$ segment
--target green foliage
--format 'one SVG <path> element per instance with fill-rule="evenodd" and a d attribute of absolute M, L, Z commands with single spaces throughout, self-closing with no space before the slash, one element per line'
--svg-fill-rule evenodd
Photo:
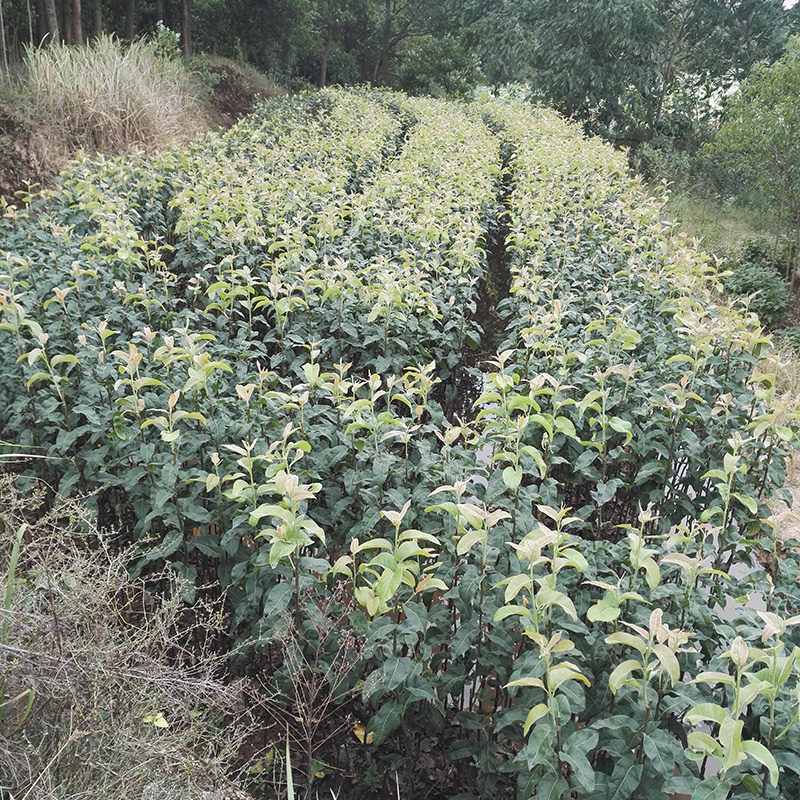
<path fill-rule="evenodd" d="M 778 207 L 778 229 L 776 237 L 780 238 L 780 225 L 783 219 L 788 219 L 788 229 L 793 234 L 797 229 L 798 211 L 800 207 L 800 169 L 796 156 L 800 134 L 800 113 L 797 106 L 796 99 L 800 86 L 800 37 L 796 36 L 790 39 L 783 57 L 770 66 L 758 65 L 726 107 L 724 118 L 713 146 L 713 152 L 726 159 L 744 173 L 748 181 L 764 194 L 772 198 Z M 798 255 L 795 251 L 791 257 L 792 266 L 796 268 Z"/>
<path fill-rule="evenodd" d="M 796 354 L 800 355 L 800 326 L 796 325 L 787 327 L 781 329 L 779 333 L 779 338 L 780 342 Z"/>
<path fill-rule="evenodd" d="M 730 274 L 724 279 L 726 292 L 732 297 L 744 299 L 748 299 L 748 308 L 757 315 L 764 324 L 772 326 L 780 323 L 787 314 L 790 300 L 789 287 L 781 277 L 778 269 L 779 265 L 773 263 L 773 249 L 771 243 L 762 238 L 752 238 L 743 241 L 740 246 L 738 259 L 732 264 Z"/>
<path fill-rule="evenodd" d="M 582 121 L 590 131 L 624 142 L 646 142 L 659 133 L 677 137 L 713 114 L 712 97 L 728 92 L 759 61 L 769 63 L 779 56 L 791 29 L 789 14 L 778 0 L 724 4 L 706 0 L 698 2 L 623 2 L 600 4 L 582 0 L 568 5 L 550 0 L 468 0 L 463 11 L 481 45 L 482 61 L 487 77 L 500 83 L 520 79 L 529 83 L 533 96 Z"/>
<path fill-rule="evenodd" d="M 212 578 L 226 588 L 235 658 L 278 646 L 287 658 L 266 670 L 270 709 L 300 746 L 286 759 L 310 790 L 325 732 L 321 718 L 347 708 L 360 716 L 368 753 L 410 764 L 423 740 L 464 766 L 485 796 L 502 780 L 516 780 L 520 796 L 635 797 L 744 791 L 762 782 L 789 797 L 796 787 L 797 660 L 790 655 L 795 644 L 796 561 L 788 555 L 769 578 L 752 564 L 758 548 L 774 549 L 775 520 L 767 503 L 783 484 L 796 421 L 777 402 L 774 375 L 759 370 L 769 344 L 755 316 L 716 301 L 720 278 L 708 259 L 671 234 L 658 199 L 646 196 L 621 156 L 546 110 L 492 102 L 458 105 L 374 91 L 329 91 L 273 100 L 233 130 L 149 161 L 137 158 L 78 161 L 55 192 L 6 213 L 3 224 L 0 384 L 1 438 L 50 457 L 29 466 L 61 495 L 90 493 L 102 524 L 117 527 L 137 547 L 133 573 L 170 570 L 188 602 Z M 500 304 L 503 341 L 478 378 L 477 394 L 460 417 L 452 410 L 461 374 L 484 335 L 478 313 L 490 267 L 488 244 L 503 222 L 511 293 Z M 729 609 L 728 600 L 760 591 L 767 610 Z M 752 652 L 742 667 L 728 657 L 738 636 Z M 720 775 L 705 773 L 706 752 L 721 755 Z M 725 681 L 700 678 L 719 672 L 744 689 L 734 696 Z"/>

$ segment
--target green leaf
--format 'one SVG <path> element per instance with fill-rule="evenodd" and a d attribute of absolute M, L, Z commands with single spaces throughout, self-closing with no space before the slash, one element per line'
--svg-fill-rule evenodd
<path fill-rule="evenodd" d="M 752 757 L 769 770 L 771 785 L 777 786 L 779 775 L 778 766 L 773 755 L 763 744 L 753 740 L 742 741 L 741 747 L 741 751 Z"/>
<path fill-rule="evenodd" d="M 674 773 L 675 761 L 671 755 L 673 739 L 670 742 L 671 736 L 662 730 L 656 730 L 651 734 L 643 734 L 643 743 L 644 751 L 652 766 L 661 777 L 666 779 L 672 777 Z"/>
<path fill-rule="evenodd" d="M 531 579 L 527 573 L 520 573 L 502 581 L 499 585 L 505 584 L 506 586 L 504 597 L 504 602 L 509 603 L 515 599 L 520 591 L 526 587 L 531 587 Z"/>
<path fill-rule="evenodd" d="M 718 705 L 710 703 L 703 703 L 690 710 L 685 716 L 686 721 L 691 725 L 696 725 L 701 722 L 710 721 L 721 725 L 729 716 L 727 711 Z"/>
<path fill-rule="evenodd" d="M 618 631 L 606 637 L 605 641 L 609 644 L 623 644 L 634 648 L 644 655 L 647 647 L 646 643 L 640 638 L 622 631 Z"/>
<path fill-rule="evenodd" d="M 459 556 L 465 555 L 476 543 L 484 541 L 486 534 L 485 530 L 473 530 L 466 533 L 460 538 L 457 544 L 456 551 Z"/>
<path fill-rule="evenodd" d="M 562 752 L 562 759 L 571 766 L 575 774 L 574 777 L 579 786 L 588 792 L 593 792 L 595 787 L 595 774 L 590 762 L 582 752 L 574 749 L 567 749 Z"/>
<path fill-rule="evenodd" d="M 60 354 L 62 355 L 57 355 L 52 358 L 50 364 L 54 367 L 64 363 L 68 363 L 75 364 L 80 363 L 77 357 L 71 354 Z"/>
<path fill-rule="evenodd" d="M 680 678 L 680 669 L 679 664 L 675 655 L 665 644 L 655 643 L 652 648 L 662 667 L 670 679 L 673 686 Z"/>
<path fill-rule="evenodd" d="M 543 703 L 539 703 L 532 708 L 526 717 L 523 730 L 524 734 L 526 737 L 530 729 L 539 719 L 548 714 L 548 709 L 547 705 Z"/>
<path fill-rule="evenodd" d="M 522 480 L 523 472 L 521 467 L 516 467 L 508 466 L 503 471 L 503 481 L 508 489 L 513 492 L 518 488 Z"/>
<path fill-rule="evenodd" d="M 646 582 L 651 590 L 655 590 L 658 586 L 660 582 L 660 570 L 653 558 L 647 556 L 641 564 L 645 571 Z"/>
<path fill-rule="evenodd" d="M 151 724 L 155 727 L 160 728 L 169 728 L 169 724 L 166 720 L 162 712 L 157 712 L 143 718 L 143 723 Z"/>
<path fill-rule="evenodd" d="M 569 789 L 569 785 L 565 779 L 553 772 L 548 771 L 539 781 L 537 787 L 536 796 L 537 800 L 560 800 Z"/>
<path fill-rule="evenodd" d="M 630 675 L 635 670 L 641 670 L 642 666 L 638 661 L 632 659 L 628 659 L 617 666 L 613 671 L 609 677 L 609 688 L 614 695 L 621 687 L 631 682 Z"/>
<path fill-rule="evenodd" d="M 694 678 L 692 682 L 697 683 L 701 682 L 722 683 L 727 685 L 734 686 L 736 681 L 727 673 L 717 672 L 712 671 L 710 672 L 705 672 L 698 675 Z"/>
<path fill-rule="evenodd" d="M 371 718 L 367 726 L 367 734 L 372 733 L 373 737 L 373 745 L 378 746 L 383 743 L 390 734 L 397 728 L 400 723 L 402 715 L 402 711 L 400 706 L 396 702 L 392 700 L 381 706 L 376 715 Z"/>
<path fill-rule="evenodd" d="M 615 620 L 619 617 L 621 610 L 618 604 L 610 600 L 604 598 L 587 609 L 587 618 L 593 622 L 607 622 Z"/>
<path fill-rule="evenodd" d="M 417 663 L 412 659 L 408 657 L 392 657 L 386 661 L 380 671 L 379 685 L 382 693 L 386 693 L 391 692 L 407 680 L 421 665 Z"/>
<path fill-rule="evenodd" d="M 609 782 L 609 788 L 613 790 L 608 793 L 608 800 L 628 800 L 635 792 L 641 780 L 644 768 L 642 764 L 636 764 L 628 765 L 624 761 L 620 761 L 616 766 Z"/>
<path fill-rule="evenodd" d="M 498 622 L 512 615 L 517 615 L 530 618 L 531 612 L 526 608 L 524 606 L 511 604 L 511 605 L 503 606 L 497 610 L 493 618 L 493 622 Z"/>
<path fill-rule="evenodd" d="M 457 659 L 469 650 L 476 638 L 477 629 L 468 623 L 462 623 L 454 635 L 450 645 L 451 659 Z"/>
<path fill-rule="evenodd" d="M 705 756 L 710 755 L 717 755 L 721 754 L 721 749 L 719 743 L 710 735 L 702 731 L 692 731 L 687 736 L 687 742 L 693 749 L 698 750 Z"/>
<path fill-rule="evenodd" d="M 145 563 L 160 559 L 166 559 L 176 551 L 180 547 L 183 542 L 183 537 L 181 532 L 177 530 L 172 530 L 166 534 L 160 543 L 154 547 L 145 555 L 144 559 Z"/>
<path fill-rule="evenodd" d="M 731 787 L 730 781 L 724 781 L 715 776 L 711 776 L 704 779 L 694 790 L 692 794 L 692 800 L 726 800 Z"/>
<path fill-rule="evenodd" d="M 606 482 L 598 481 L 595 488 L 590 493 L 592 498 L 599 507 L 611 501 L 615 495 L 618 488 L 623 485 L 623 481 L 617 478 L 613 478 Z"/>
<path fill-rule="evenodd" d="M 526 761 L 528 769 L 532 769 L 538 765 L 550 763 L 554 755 L 553 750 L 553 744 L 555 736 L 552 726 L 543 724 L 541 725 L 535 725 L 531 728 L 529 737 L 527 743 L 520 753 L 520 754 Z"/>
<path fill-rule="evenodd" d="M 739 500 L 751 514 L 758 515 L 758 502 L 754 497 L 740 493 L 734 493 L 733 497 Z"/>

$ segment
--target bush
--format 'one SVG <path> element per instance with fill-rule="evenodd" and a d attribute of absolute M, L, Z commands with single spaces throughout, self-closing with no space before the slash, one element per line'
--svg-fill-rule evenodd
<path fill-rule="evenodd" d="M 758 315 L 762 323 L 768 326 L 778 325 L 787 315 L 789 300 L 789 288 L 772 262 L 772 244 L 762 236 L 742 241 L 739 255 L 732 265 L 732 272 L 725 280 L 725 289 L 729 295 L 743 298 L 750 297 L 749 308 Z"/>
<path fill-rule="evenodd" d="M 796 325 L 781 329 L 778 333 L 779 343 L 793 352 L 796 356 L 800 354 L 800 325 Z"/>

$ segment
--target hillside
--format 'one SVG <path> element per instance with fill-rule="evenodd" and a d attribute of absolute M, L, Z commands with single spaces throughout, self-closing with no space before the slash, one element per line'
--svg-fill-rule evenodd
<path fill-rule="evenodd" d="M 256 101 L 279 94 L 281 90 L 263 75 L 225 59 L 197 59 L 187 67 L 179 61 L 160 56 L 153 43 L 143 40 L 129 48 L 116 40 L 105 37 L 84 48 L 60 47 L 31 52 L 17 74 L 0 79 L 0 195 L 14 203 L 15 192 L 27 191 L 29 185 L 49 187 L 62 168 L 79 153 L 114 155 L 135 150 L 152 154 L 175 142 L 184 144 L 210 130 L 229 127 L 252 110 Z"/>
<path fill-rule="evenodd" d="M 78 495 L 96 516 L 87 550 L 111 537 L 155 603 L 220 604 L 225 613 L 211 644 L 222 657 L 213 678 L 243 688 L 260 728 L 245 750 L 261 767 L 240 785 L 278 798 L 290 768 L 299 791 L 350 798 L 394 796 L 604 798 L 795 796 L 798 790 L 797 556 L 778 551 L 770 501 L 780 496 L 796 434 L 775 394 L 775 376 L 761 370 L 770 345 L 755 316 L 720 298 L 715 266 L 678 233 L 617 152 L 546 109 L 488 101 L 462 105 L 387 92 L 328 90 L 272 99 L 231 129 L 155 155 L 85 158 L 71 164 L 57 188 L 7 213 L 0 224 L 0 438 L 27 453 L 10 467 L 53 508 Z M 175 730 L 187 723 L 184 705 L 154 707 Z M 7 660 L 7 696 L 24 691 L 25 677 Z M 0 719 L 14 734 L 38 721 Z M 191 637 L 171 656 L 184 664 Z M 51 746 L 74 747 L 65 730 Z M 213 702 L 198 696 L 198 713 Z"/>

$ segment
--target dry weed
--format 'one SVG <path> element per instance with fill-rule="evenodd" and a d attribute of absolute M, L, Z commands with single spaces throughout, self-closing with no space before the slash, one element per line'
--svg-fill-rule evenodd
<path fill-rule="evenodd" d="M 180 61 L 160 57 L 151 43 L 141 40 L 128 46 L 106 35 L 85 47 L 54 46 L 27 50 L 18 94 L 24 98 L 36 135 L 38 147 L 48 161 L 62 163 L 81 149 L 89 152 L 122 153 L 137 149 L 156 150 L 176 141 L 185 142 L 205 129 L 205 121 L 201 86 Z"/>
<path fill-rule="evenodd" d="M 248 713 L 239 688 L 219 681 L 225 659 L 203 644 L 223 624 L 219 606 L 185 606 L 173 575 L 156 580 L 129 580 L 125 552 L 113 552 L 107 537 L 96 530 L 83 507 L 73 501 L 41 517 L 34 501 L 21 501 L 7 477 L 0 485 L 0 603 L 10 585 L 10 600 L 0 612 L 5 634 L 0 640 L 0 797 L 15 800 L 42 798 L 216 798 L 244 796 L 234 785 L 229 769 L 248 730 Z M 16 570 L 9 570 L 8 557 L 20 526 L 27 523 Z"/>

